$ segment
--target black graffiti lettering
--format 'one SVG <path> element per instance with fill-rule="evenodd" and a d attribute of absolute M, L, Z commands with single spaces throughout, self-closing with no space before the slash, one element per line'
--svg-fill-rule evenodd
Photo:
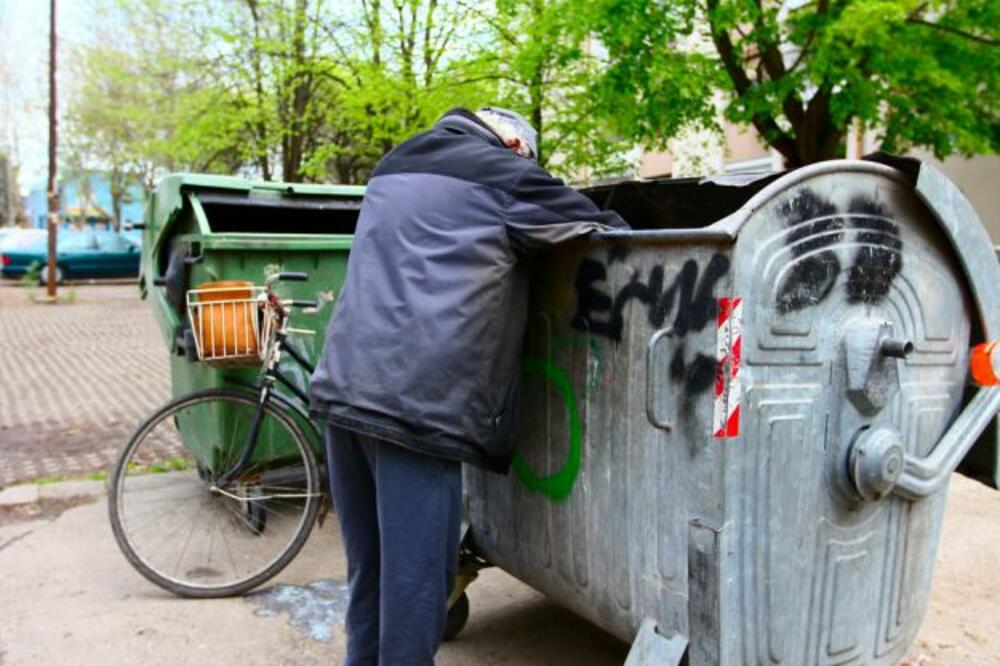
<path fill-rule="evenodd" d="M 612 264 L 616 262 L 625 263 L 625 262 L 631 253 L 631 246 L 624 243 L 615 243 L 610 246 L 607 253 L 608 257 L 608 265 Z"/>
<path fill-rule="evenodd" d="M 825 299 L 833 289 L 840 267 L 839 261 L 832 251 L 828 250 L 795 263 L 786 274 L 778 291 L 777 308 L 782 314 L 796 311 L 815 305 Z"/>
<path fill-rule="evenodd" d="M 608 337 L 620 341 L 621 331 L 621 320 L 616 322 L 613 316 L 605 320 L 591 318 L 590 313 L 607 313 L 612 311 L 614 302 L 610 296 L 595 287 L 595 283 L 604 282 L 608 276 L 604 264 L 591 259 L 584 259 L 579 265 L 575 281 L 575 287 L 577 295 L 577 313 L 570 324 L 578 330 Z"/>
<path fill-rule="evenodd" d="M 717 312 L 717 301 L 713 293 L 716 285 L 729 271 L 730 261 L 724 254 L 713 255 L 704 270 L 700 271 L 698 263 L 692 259 L 685 261 L 671 283 L 665 285 L 665 268 L 659 265 L 652 267 L 644 281 L 637 274 L 612 297 L 597 285 L 607 280 L 607 269 L 601 262 L 591 259 L 583 259 L 576 275 L 577 310 L 571 325 L 576 329 L 620 341 L 623 333 L 625 306 L 634 301 L 645 306 L 649 324 L 655 329 L 661 329 L 673 317 L 671 327 L 674 336 L 681 338 L 691 331 L 699 331 L 715 319 Z M 669 376 L 672 382 L 682 385 L 686 394 L 701 393 L 711 388 L 715 381 L 717 361 L 714 357 L 699 353 L 687 363 L 683 340 L 670 361 Z"/>
<path fill-rule="evenodd" d="M 687 393 L 702 393 L 712 387 L 716 380 L 718 362 L 715 358 L 698 352 L 690 363 L 685 363 L 685 351 L 683 342 L 674 353 L 669 366 L 669 378 L 676 383 L 682 384 Z"/>
<path fill-rule="evenodd" d="M 842 214 L 832 202 L 823 200 L 811 190 L 804 189 L 780 207 L 778 212 L 790 229 L 785 240 L 796 260 L 782 279 L 777 291 L 776 308 L 780 313 L 785 314 L 817 305 L 829 296 L 843 267 L 834 247 L 846 240 L 847 231 L 853 231 L 850 240 L 862 245 L 854 254 L 845 285 L 848 303 L 876 304 L 887 295 L 894 279 L 902 268 L 902 242 L 899 237 L 899 227 L 891 221 L 878 203 L 859 196 L 850 202 L 846 214 Z"/>
<path fill-rule="evenodd" d="M 873 304 L 878 302 L 888 294 L 893 280 L 902 268 L 902 243 L 899 237 L 899 227 L 887 218 L 879 204 L 863 199 L 855 199 L 849 205 L 852 226 L 858 230 L 856 236 L 857 242 L 865 244 L 856 251 L 846 284 L 848 302 Z"/>
<path fill-rule="evenodd" d="M 812 190 L 804 189 L 780 207 L 778 213 L 791 229 L 785 240 L 795 257 L 801 257 L 785 275 L 778 290 L 776 308 L 783 314 L 815 305 L 827 297 L 832 289 L 841 268 L 836 252 L 826 248 L 840 242 L 843 236 L 844 220 L 836 215 L 836 209 L 831 203 L 823 201 Z"/>
<path fill-rule="evenodd" d="M 572 326 L 578 330 L 608 337 L 616 341 L 621 341 L 624 324 L 624 309 L 629 302 L 636 301 L 645 305 L 650 326 L 660 329 L 673 313 L 672 329 L 676 335 L 682 336 L 689 332 L 703 329 L 716 315 L 717 304 L 713 294 L 716 283 L 729 272 L 730 261 L 725 255 L 717 254 L 712 257 L 700 276 L 698 263 L 693 258 L 686 261 L 671 284 L 665 287 L 664 266 L 653 266 L 645 282 L 637 274 L 612 297 L 596 285 L 607 280 L 607 268 L 600 262 L 589 258 L 582 261 L 578 269 L 575 283 L 577 295 L 577 311 L 572 320 Z"/>
<path fill-rule="evenodd" d="M 700 280 L 698 280 L 698 265 L 692 260 L 688 260 L 684 265 L 678 278 L 663 297 L 663 312 L 668 314 L 673 304 L 673 294 L 680 289 L 680 297 L 673 326 L 674 334 L 684 335 L 689 331 L 700 331 L 717 316 L 717 301 L 713 294 L 716 283 L 729 272 L 730 260 L 725 255 L 717 254 L 712 256 Z M 653 323 L 655 327 L 660 328 L 662 321 Z"/>

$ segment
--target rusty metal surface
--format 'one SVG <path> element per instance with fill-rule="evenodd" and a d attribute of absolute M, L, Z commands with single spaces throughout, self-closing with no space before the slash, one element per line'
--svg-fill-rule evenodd
<path fill-rule="evenodd" d="M 476 546 L 493 562 L 625 640 L 632 640 L 648 617 L 666 634 L 688 637 L 690 663 L 896 663 L 914 637 L 923 615 L 941 523 L 944 492 L 913 500 L 889 492 L 900 476 L 899 459 L 927 460 L 962 407 L 973 304 L 963 267 L 953 259 L 940 224 L 902 176 L 882 165 L 840 162 L 796 171 L 768 185 L 735 214 L 677 244 L 644 234 L 564 247 L 540 264 L 525 352 L 521 451 L 508 477 L 466 470 L 466 505 Z"/>

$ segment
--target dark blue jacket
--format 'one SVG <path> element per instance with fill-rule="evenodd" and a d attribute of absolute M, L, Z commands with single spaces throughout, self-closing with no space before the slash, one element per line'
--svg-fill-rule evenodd
<path fill-rule="evenodd" d="M 313 417 L 421 452 L 504 471 L 512 458 L 520 354 L 528 301 L 527 271 L 522 259 L 534 251 L 608 227 L 627 227 L 616 213 L 600 210 L 587 198 L 547 173 L 543 168 L 506 148 L 498 136 L 469 112 L 457 110 L 445 115 L 433 128 L 399 145 L 379 162 L 367 187 L 348 264 L 347 276 L 328 327 L 323 355 L 311 383 L 311 408 Z"/>

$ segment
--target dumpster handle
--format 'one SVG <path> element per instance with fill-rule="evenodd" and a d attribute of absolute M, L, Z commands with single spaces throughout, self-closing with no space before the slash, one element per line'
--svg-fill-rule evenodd
<path fill-rule="evenodd" d="M 203 262 L 205 258 L 204 253 L 199 244 L 193 244 L 197 253 L 196 255 L 191 253 L 189 249 L 183 260 L 185 264 L 190 265 L 198 264 Z"/>
<path fill-rule="evenodd" d="M 650 424 L 656 428 L 669 432 L 673 430 L 673 422 L 668 419 L 661 419 L 656 415 L 655 392 L 655 351 L 661 340 L 666 337 L 672 337 L 674 333 L 673 328 L 665 328 L 657 331 L 652 335 L 647 346 L 646 369 L 646 414 Z"/>
<path fill-rule="evenodd" d="M 914 500 L 929 496 L 939 491 L 945 484 L 949 476 L 957 467 L 979 436 L 996 416 L 1000 407 L 1000 387 L 980 388 L 939 441 L 930 454 L 922 458 L 905 456 L 904 469 L 894 489 L 895 493 L 909 499 Z"/>

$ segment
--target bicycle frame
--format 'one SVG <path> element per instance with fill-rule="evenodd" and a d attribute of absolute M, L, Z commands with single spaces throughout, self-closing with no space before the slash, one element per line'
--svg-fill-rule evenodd
<path fill-rule="evenodd" d="M 315 370 L 315 366 L 287 343 L 288 337 L 298 331 L 288 327 L 290 313 L 286 307 L 270 290 L 271 283 L 276 280 L 297 278 L 288 278 L 290 274 L 280 273 L 267 280 L 268 294 L 268 307 L 272 308 L 274 313 L 279 319 L 273 342 L 267 352 L 262 373 L 254 389 L 259 391 L 259 399 L 252 417 L 250 430 L 246 438 L 241 456 L 233 468 L 222 474 L 216 482 L 218 486 L 228 485 L 245 470 L 253 458 L 265 409 L 271 399 L 276 399 L 284 406 L 292 409 L 308 420 L 308 413 L 289 399 L 275 391 L 275 387 L 278 383 L 285 387 L 302 403 L 308 404 L 309 400 L 305 391 L 280 370 L 280 362 L 285 354 L 311 375 Z M 290 301 L 286 304 L 292 307 L 314 307 L 315 303 L 305 303 L 297 301 Z"/>

